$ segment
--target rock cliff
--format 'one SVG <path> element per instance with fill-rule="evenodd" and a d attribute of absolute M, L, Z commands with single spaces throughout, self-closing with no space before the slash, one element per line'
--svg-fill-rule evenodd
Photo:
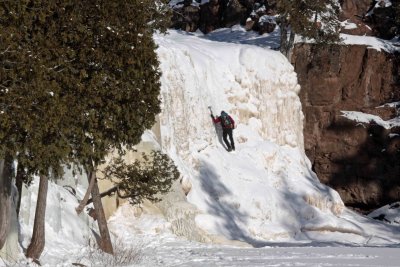
<path fill-rule="evenodd" d="M 342 111 L 359 111 L 364 113 L 376 115 L 386 121 L 399 115 L 399 106 L 393 105 L 389 106 L 383 104 L 400 101 L 400 54 L 380 51 L 359 45 L 345 46 L 334 46 L 323 48 L 305 44 L 298 44 L 295 48 L 292 59 L 293 64 L 302 88 L 300 95 L 305 116 L 305 125 L 304 129 L 306 153 L 312 162 L 314 169 L 321 181 L 331 186 L 337 190 L 346 204 L 362 210 L 368 210 L 398 200 L 400 195 L 400 134 L 400 127 L 384 127 L 377 122 L 363 124 L 344 118 Z"/>
<path fill-rule="evenodd" d="M 386 128 L 373 121 L 368 124 L 363 124 L 344 118 L 342 111 L 357 111 L 378 116 L 385 121 L 399 116 L 399 106 L 384 104 L 400 101 L 400 54 L 374 50 L 362 45 L 319 47 L 306 44 L 298 44 L 293 52 L 292 62 L 297 73 L 302 90 L 300 94 L 305 116 L 304 136 L 306 153 L 312 162 L 313 168 L 322 182 L 331 186 L 337 190 L 346 204 L 362 211 L 367 211 L 398 200 L 400 196 L 400 134 L 399 127 Z M 393 12 L 392 7 L 375 8 L 373 19 L 362 19 L 356 15 L 364 15 L 372 1 L 341 0 L 342 12 L 341 19 L 357 26 L 351 29 L 342 29 L 342 32 L 357 35 L 374 35 L 384 38 L 393 38 L 393 22 L 385 19 Z"/>

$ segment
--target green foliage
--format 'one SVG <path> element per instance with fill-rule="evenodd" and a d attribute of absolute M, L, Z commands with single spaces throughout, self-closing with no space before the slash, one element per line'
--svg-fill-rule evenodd
<path fill-rule="evenodd" d="M 144 130 L 151 127 L 155 121 L 155 116 L 160 110 L 159 106 L 160 74 L 158 67 L 159 63 L 155 52 L 156 46 L 152 38 L 153 33 L 158 30 L 165 31 L 169 20 L 162 1 L 136 0 L 81 1 L 77 0 L 18 0 L 14 1 L 0 1 L 0 154 L 8 153 L 18 158 L 29 171 L 36 173 L 45 173 L 51 170 L 57 174 L 61 171 L 61 164 L 65 163 L 76 162 L 90 169 L 99 164 L 111 148 L 116 148 L 122 153 L 124 148 L 129 148 L 138 143 Z"/>
<path fill-rule="evenodd" d="M 69 118 L 68 111 L 68 101 L 59 94 L 61 86 L 54 81 L 55 72 L 53 68 L 56 64 L 55 58 L 51 56 L 52 51 L 49 47 L 47 37 L 42 33 L 37 34 L 40 23 L 40 13 L 32 10 L 30 1 L 1 1 L 0 6 L 0 134 L 0 149 L 2 156 L 6 154 L 11 155 L 25 165 L 30 173 L 34 173 L 48 175 L 50 169 L 57 176 L 62 173 L 61 165 L 71 150 L 65 135 L 68 131 Z"/>
<path fill-rule="evenodd" d="M 172 160 L 165 154 L 159 151 L 152 151 L 150 155 L 142 153 L 142 160 L 137 160 L 131 164 L 126 164 L 121 157 L 113 160 L 106 168 L 104 172 L 105 176 L 115 182 L 118 188 L 118 195 L 122 198 L 128 198 L 131 204 L 140 204 L 145 199 L 153 201 L 160 201 L 159 194 L 167 193 L 170 189 L 174 180 L 178 179 L 180 175 Z"/>
<path fill-rule="evenodd" d="M 281 27 L 285 27 L 289 26 L 293 32 L 307 38 L 314 39 L 318 44 L 323 43 L 334 43 L 339 41 L 339 24 L 338 17 L 340 10 L 340 8 L 335 0 L 281 0 L 277 2 L 278 12 L 280 16 Z"/>
<path fill-rule="evenodd" d="M 115 147 L 122 151 L 123 146 L 127 148 L 138 143 L 144 130 L 151 127 L 155 121 L 155 116 L 159 111 L 159 78 L 158 61 L 155 52 L 156 47 L 152 37 L 158 23 L 153 23 L 155 6 L 154 1 L 119 1 L 92 1 L 88 2 L 74 1 L 74 4 L 65 9 L 67 12 L 60 23 L 64 30 L 57 41 L 59 45 L 64 46 L 66 50 L 64 54 L 66 61 L 71 60 L 71 69 L 65 70 L 68 74 L 66 84 L 67 90 L 72 90 L 80 96 L 73 105 L 76 109 L 78 126 L 74 133 L 76 158 L 85 166 L 98 165 L 111 148 Z"/>

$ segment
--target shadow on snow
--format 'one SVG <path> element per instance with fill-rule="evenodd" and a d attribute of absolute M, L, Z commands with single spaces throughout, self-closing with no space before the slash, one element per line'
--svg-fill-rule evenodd
<path fill-rule="evenodd" d="M 253 238 L 247 234 L 246 230 L 241 228 L 240 224 L 246 224 L 248 215 L 240 210 L 239 211 L 240 205 L 229 201 L 229 197 L 233 195 L 231 191 L 219 180 L 219 176 L 213 166 L 205 162 L 202 162 L 199 175 L 201 186 L 207 197 L 208 213 L 219 218 L 220 222 L 218 226 L 222 232 L 226 233 L 229 239 L 243 241 L 255 247 L 264 247 L 267 243 Z"/>

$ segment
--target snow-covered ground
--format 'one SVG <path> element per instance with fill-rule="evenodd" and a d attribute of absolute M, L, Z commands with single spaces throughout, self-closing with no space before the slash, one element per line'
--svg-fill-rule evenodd
<path fill-rule="evenodd" d="M 366 267 L 399 266 L 398 248 L 397 248 L 339 247 L 324 246 L 324 244 L 316 244 L 315 248 L 308 245 L 304 247 L 290 246 L 286 244 L 275 244 L 270 247 L 266 247 L 259 249 L 248 249 L 210 246 L 202 247 L 188 247 L 187 244 L 181 244 L 172 242 L 163 244 L 162 249 L 155 249 L 154 253 L 157 255 L 147 266 L 172 266 L 203 267 L 222 266 L 237 267 L 241 266 L 262 267 L 270 266 L 279 267 L 295 266 L 316 267 L 351 267 Z M 179 251 L 180 257 L 170 251 Z"/>
<path fill-rule="evenodd" d="M 126 248 L 140 248 L 141 260 L 138 266 L 399 266 L 400 256 L 397 252 L 400 241 L 400 228 L 370 219 L 345 209 L 337 192 L 319 182 L 304 152 L 303 141 L 303 117 L 298 93 L 300 89 L 293 68 L 282 54 L 275 50 L 278 32 L 261 36 L 246 32 L 240 27 L 220 30 L 208 35 L 171 31 L 167 36 L 155 35 L 162 72 L 162 112 L 159 117 L 158 131 L 144 133 L 143 140 L 156 143 L 175 160 L 183 178 L 173 186 L 174 190 L 156 205 L 146 202 L 140 207 L 122 206 L 109 221 L 112 236 Z M 93 256 L 88 245 L 96 228 L 91 218 L 85 215 L 76 216 L 74 209 L 79 201 L 64 187 L 52 184 L 50 188 L 46 227 L 46 246 L 40 262 L 45 266 L 70 266 L 75 263 L 97 266 L 108 266 Z M 227 152 L 221 139 L 220 126 L 214 126 L 210 117 L 209 105 L 217 116 L 222 109 L 231 114 L 238 126 L 234 133 L 237 150 L 232 153 Z M 35 194 L 35 183 L 24 200 L 21 223 L 22 245 L 26 246 L 31 232 Z M 82 197 L 84 188 L 76 182 L 78 199 Z M 69 174 L 69 180 L 73 184 L 74 178 Z"/>
<path fill-rule="evenodd" d="M 334 233 L 324 232 L 325 238 L 333 240 L 328 242 L 318 241 L 318 233 L 314 242 L 309 240 L 292 242 L 266 242 L 262 248 L 254 248 L 242 243 L 227 245 L 205 244 L 185 240 L 170 234 L 167 229 L 153 228 L 153 232 L 146 231 L 144 235 L 139 227 L 147 227 L 155 220 L 142 221 L 143 225 L 135 221 L 122 220 L 133 210 L 125 205 L 110 221 L 111 228 L 120 236 L 124 236 L 127 243 L 131 240 L 141 240 L 144 245 L 142 262 L 137 266 L 195 266 L 199 267 L 206 266 L 296 266 L 316 267 L 329 266 L 345 267 L 349 266 L 399 266 L 400 257 L 398 253 L 400 247 L 396 245 L 388 246 L 369 246 L 368 242 L 359 243 L 360 239 L 359 235 L 345 235 L 341 237 Z M 378 228 L 384 225 L 379 223 L 374 226 Z M 354 215 L 349 212 L 346 216 L 352 217 Z M 372 234 L 374 229 L 369 229 Z M 354 239 L 353 243 L 348 241 Z"/>
<path fill-rule="evenodd" d="M 244 266 L 336 266 L 340 267 L 351 266 L 397 266 L 400 259 L 398 244 L 394 243 L 390 246 L 384 245 L 378 245 L 378 239 L 374 235 L 387 235 L 387 240 L 381 240 L 385 245 L 392 237 L 385 224 L 372 221 L 365 217 L 361 217 L 350 211 L 346 211 L 343 216 L 350 222 L 364 226 L 363 233 L 364 237 L 358 234 L 340 234 L 329 231 L 310 233 L 307 240 L 299 241 L 289 240 L 285 242 L 264 242 L 262 248 L 253 248 L 247 244 L 238 242 L 227 245 L 207 244 L 190 241 L 177 237 L 171 233 L 168 222 L 149 214 L 140 219 L 125 220 L 124 218 L 134 218 L 135 209 L 129 206 L 123 206 L 110 221 L 110 227 L 117 236 L 123 236 L 125 242 L 130 243 L 134 240 L 142 240 L 144 256 L 139 266 Z M 399 228 L 394 226 L 391 230 L 395 233 Z M 376 245 L 371 246 L 372 242 Z"/>

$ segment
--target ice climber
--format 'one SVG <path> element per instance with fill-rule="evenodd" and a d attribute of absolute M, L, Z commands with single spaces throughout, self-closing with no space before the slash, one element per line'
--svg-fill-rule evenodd
<path fill-rule="evenodd" d="M 221 111 L 221 115 L 216 118 L 215 118 L 213 114 L 211 114 L 214 123 L 221 123 L 222 128 L 223 132 L 223 139 L 227 147 L 228 151 L 233 151 L 235 150 L 235 146 L 233 138 L 233 130 L 235 127 L 235 123 L 231 116 L 226 113 L 225 111 Z M 230 142 L 228 142 L 227 136 L 229 136 Z"/>

